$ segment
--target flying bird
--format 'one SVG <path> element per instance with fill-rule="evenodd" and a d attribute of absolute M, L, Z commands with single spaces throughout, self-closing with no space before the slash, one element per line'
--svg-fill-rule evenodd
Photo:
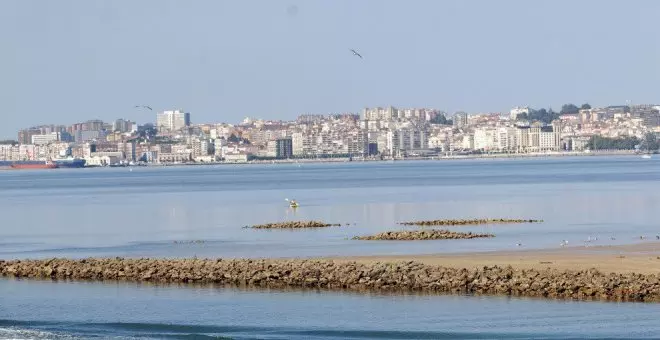
<path fill-rule="evenodd" d="M 151 110 L 153 109 L 149 106 L 143 105 L 136 105 L 133 107 L 138 108 L 146 108 L 150 110 Z"/>
<path fill-rule="evenodd" d="M 358 52 L 353 49 L 349 50 L 356 56 L 360 57 L 362 60 L 363 58 Z"/>

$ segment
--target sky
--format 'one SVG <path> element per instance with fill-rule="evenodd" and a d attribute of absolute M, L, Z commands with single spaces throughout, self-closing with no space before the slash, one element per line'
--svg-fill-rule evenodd
<path fill-rule="evenodd" d="M 632 103 L 658 103 L 660 12 L 660 1 L 555 0 L 549 1 L 493 0 L 287 0 L 113 0 L 1 0 L 0 5 L 0 105 L 3 111 L 0 122 L 0 137 L 15 138 L 18 129 L 41 124 L 69 124 L 90 119 L 114 120 L 121 117 L 143 123 L 155 121 L 155 112 L 135 109 L 134 105 L 151 105 L 155 110 L 180 109 L 190 112 L 193 123 L 214 122 L 238 123 L 245 117 L 290 120 L 303 113 L 320 114 L 354 112 L 373 106 L 428 107 L 453 112 L 505 112 L 518 105 L 559 109 L 563 103 L 588 103 L 598 106 Z M 365 59 L 354 56 L 349 49 L 356 49 Z"/>

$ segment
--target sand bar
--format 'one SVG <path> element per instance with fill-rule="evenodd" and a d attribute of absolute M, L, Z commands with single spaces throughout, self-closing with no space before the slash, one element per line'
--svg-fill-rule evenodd
<path fill-rule="evenodd" d="M 413 261 L 429 265 L 457 268 L 474 268 L 486 266 L 510 266 L 520 269 L 535 269 L 548 268 L 562 270 L 586 270 L 594 268 L 603 272 L 653 274 L 660 274 L 660 242 L 649 242 L 640 244 L 613 246 L 572 247 L 544 250 L 530 250 L 485 252 L 453 254 L 370 256 L 352 257 L 339 257 L 327 258 L 337 261 L 347 262 L 354 261 L 362 263 Z"/>

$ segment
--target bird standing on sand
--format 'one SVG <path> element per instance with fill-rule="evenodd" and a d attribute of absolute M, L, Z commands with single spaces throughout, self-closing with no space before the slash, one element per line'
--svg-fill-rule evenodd
<path fill-rule="evenodd" d="M 362 60 L 363 58 L 358 52 L 353 49 L 350 49 L 351 52 L 356 56 L 360 57 Z"/>

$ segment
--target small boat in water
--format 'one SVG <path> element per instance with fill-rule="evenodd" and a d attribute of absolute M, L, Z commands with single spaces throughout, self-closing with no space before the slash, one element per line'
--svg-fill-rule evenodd
<path fill-rule="evenodd" d="M 641 156 L 643 159 L 651 159 L 651 155 L 647 154 L 645 154 Z"/>
<path fill-rule="evenodd" d="M 300 205 L 296 202 L 298 201 L 292 200 L 287 199 L 289 198 L 284 199 L 288 202 L 289 202 L 289 206 L 292 208 L 296 208 Z"/>

